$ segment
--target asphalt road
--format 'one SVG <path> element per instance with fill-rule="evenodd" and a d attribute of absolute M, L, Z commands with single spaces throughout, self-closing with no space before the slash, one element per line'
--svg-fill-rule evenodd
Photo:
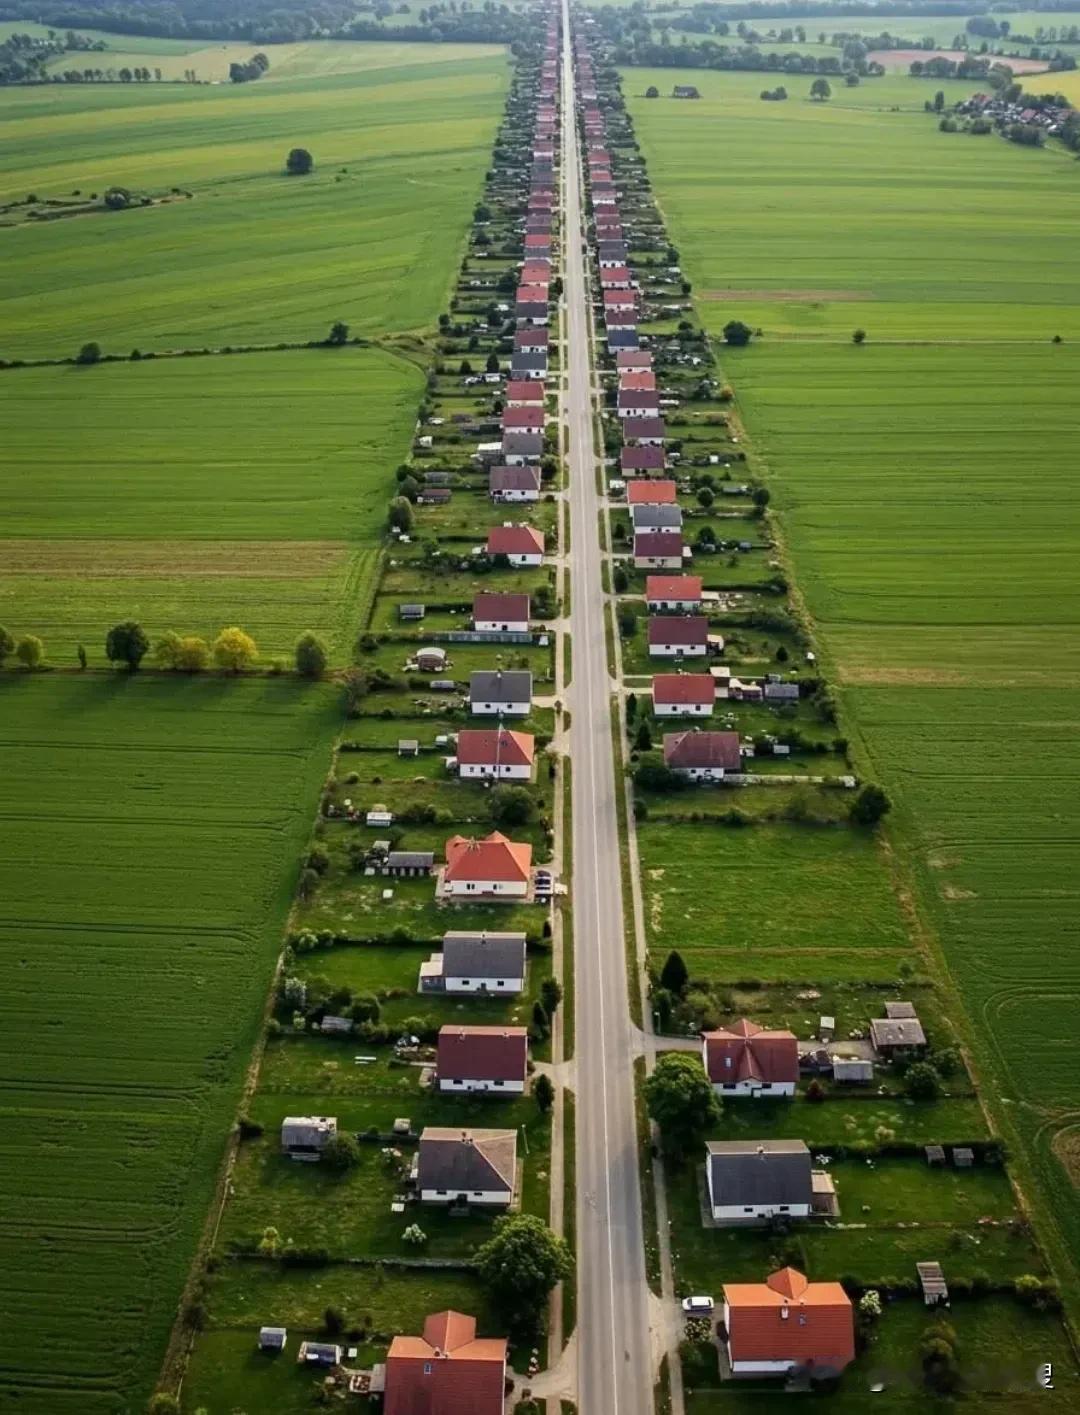
<path fill-rule="evenodd" d="M 571 720 L 575 982 L 578 1406 L 583 1415 L 652 1415 L 653 1388 L 634 1105 L 632 1032 L 629 1011 L 611 725 L 610 683 L 606 660 L 590 365 L 591 318 L 585 279 L 585 225 L 575 111 L 568 0 L 563 0 L 563 165 L 566 176 L 563 221 L 568 378 L 563 410 L 569 432 L 572 681 L 568 696 Z"/>

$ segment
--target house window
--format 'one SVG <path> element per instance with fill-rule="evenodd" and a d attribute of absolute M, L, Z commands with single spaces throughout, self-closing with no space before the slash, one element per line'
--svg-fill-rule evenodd
<path fill-rule="evenodd" d="M 473 1191 L 473 1196 L 478 1198 L 482 1196 L 483 1191 Z"/>
<path fill-rule="evenodd" d="M 495 1080 L 493 1084 L 498 1087 L 501 1087 L 506 1083 L 502 1080 Z"/>
<path fill-rule="evenodd" d="M 496 981 L 496 988 L 500 988 L 504 986 L 504 980 L 501 979 Z"/>
<path fill-rule="evenodd" d="M 785 1204 L 779 1206 L 779 1211 L 783 1213 L 790 1211 L 790 1206 Z"/>
<path fill-rule="evenodd" d="M 424 1363 L 423 1371 L 424 1375 L 431 1375 L 432 1371 L 432 1363 L 428 1362 Z"/>
<path fill-rule="evenodd" d="M 448 1192 L 444 1189 L 439 1189 L 436 1191 L 438 1195 L 444 1195 Z"/>
<path fill-rule="evenodd" d="M 745 1206 L 743 1210 L 744 1213 L 753 1213 L 754 1211 L 753 1206 Z"/>

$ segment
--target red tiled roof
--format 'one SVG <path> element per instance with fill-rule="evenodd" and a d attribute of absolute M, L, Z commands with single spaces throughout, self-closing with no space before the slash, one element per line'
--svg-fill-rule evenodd
<path fill-rule="evenodd" d="M 528 1051 L 527 1029 L 522 1027 L 444 1025 L 438 1033 L 437 1068 L 440 1077 L 467 1080 L 525 1080 Z"/>
<path fill-rule="evenodd" d="M 523 406 L 521 407 L 505 407 L 502 416 L 502 426 L 505 431 L 542 431 L 545 421 L 545 412 L 543 406 Z"/>
<path fill-rule="evenodd" d="M 529 879 L 533 846 L 526 842 L 513 842 L 496 830 L 484 839 L 453 836 L 445 844 L 446 864 L 444 877 L 449 882 L 492 882 L 519 883 Z"/>
<path fill-rule="evenodd" d="M 622 371 L 619 376 L 619 393 L 633 391 L 656 392 L 656 376 L 650 369 L 630 369 Z"/>
<path fill-rule="evenodd" d="M 712 705 L 715 701 L 715 684 L 710 674 L 672 674 L 654 676 L 652 682 L 653 701 L 673 705 L 706 703 Z"/>
<path fill-rule="evenodd" d="M 518 286 L 515 299 L 518 304 L 527 303 L 539 303 L 546 304 L 548 300 L 548 283 L 542 282 L 538 283 L 523 283 Z"/>
<path fill-rule="evenodd" d="M 601 272 L 600 278 L 602 287 L 612 286 L 630 281 L 632 277 L 629 269 L 625 265 L 616 267 L 605 267 Z"/>
<path fill-rule="evenodd" d="M 683 645 L 690 647 L 705 645 L 708 639 L 708 620 L 703 616 L 655 615 L 650 617 L 648 625 L 648 642 L 650 646 L 660 644 Z"/>
<path fill-rule="evenodd" d="M 665 436 L 665 427 L 664 420 L 659 417 L 644 417 L 642 418 L 626 418 L 623 423 L 623 435 L 628 440 L 647 437 L 652 438 Z"/>
<path fill-rule="evenodd" d="M 546 327 L 515 332 L 515 349 L 519 350 L 543 346 L 547 347 L 549 340 L 549 332 Z"/>
<path fill-rule="evenodd" d="M 731 1027 L 705 1033 L 703 1037 L 707 1072 L 712 1082 L 732 1082 L 748 1080 L 771 1082 L 797 1081 L 799 1074 L 798 1045 L 796 1037 L 789 1031 L 767 1030 L 745 1019 L 741 1019 Z M 738 736 L 734 733 L 710 733 L 697 735 L 733 739 L 733 761 L 729 768 L 735 770 L 739 767 Z M 665 738 L 665 762 L 669 765 L 703 765 L 690 759 L 674 761 L 669 757 L 669 738 Z M 686 733 L 676 740 L 684 741 L 696 735 Z M 728 767 L 729 763 L 725 761 L 716 763 Z M 685 750 L 691 751 L 692 741 Z M 724 1064 L 730 1058 L 731 1066 Z"/>
<path fill-rule="evenodd" d="M 477 1339 L 475 1318 L 453 1311 L 445 1311 L 426 1318 L 423 1337 L 395 1336 L 386 1359 L 386 1385 L 383 1407 L 384 1415 L 502 1415 L 507 1343 L 505 1339 Z"/>
<path fill-rule="evenodd" d="M 854 1327 L 852 1303 L 838 1282 L 809 1283 L 802 1273 L 788 1267 L 770 1275 L 764 1284 L 724 1284 L 723 1293 L 727 1308 L 730 1353 L 732 1361 L 786 1361 L 841 1372 L 854 1358 Z"/>
<path fill-rule="evenodd" d="M 627 350 L 618 352 L 616 359 L 618 370 L 631 369 L 651 369 L 653 360 L 651 352 L 642 350 Z"/>
<path fill-rule="evenodd" d="M 629 290 L 620 290 L 604 289 L 603 298 L 605 307 L 624 308 L 636 304 L 636 292 Z"/>
<path fill-rule="evenodd" d="M 659 412 L 659 398 L 655 390 L 620 390 L 618 394 L 618 409 L 623 410 L 629 409 L 637 415 L 658 416 Z"/>
<path fill-rule="evenodd" d="M 665 764 L 669 767 L 704 768 L 722 767 L 725 771 L 740 771 L 741 757 L 738 733 L 732 732 L 708 731 L 688 731 L 665 735 L 663 747 Z M 710 1075 L 713 1080 L 727 1080 L 744 1079 L 725 1072 L 724 1076 L 713 1076 L 710 1067 Z M 771 1079 L 789 1079 L 779 1076 Z M 796 1078 L 798 1068 L 796 1055 Z"/>
<path fill-rule="evenodd" d="M 523 284 L 550 284 L 551 262 L 545 259 L 533 258 L 524 262 L 521 272 L 520 279 Z"/>
<path fill-rule="evenodd" d="M 501 766 L 532 766 L 534 759 L 534 739 L 532 734 L 505 729 L 463 729 L 459 731 L 456 755 L 460 765 L 495 766 L 496 762 Z"/>
<path fill-rule="evenodd" d="M 550 249 L 552 242 L 550 234 L 538 233 L 534 232 L 526 234 L 524 243 L 526 249 Z"/>
<path fill-rule="evenodd" d="M 512 380 L 506 385 L 505 402 L 513 402 L 543 405 L 545 393 L 544 383 L 537 381 L 520 381 Z"/>
<path fill-rule="evenodd" d="M 683 539 L 681 533 L 677 531 L 658 530 L 637 532 L 634 537 L 633 548 L 634 557 L 676 557 L 681 558 L 683 549 Z"/>
<path fill-rule="evenodd" d="M 527 526 L 501 526 L 490 529 L 487 541 L 487 551 L 492 554 L 542 554 L 544 550 L 544 538 L 535 528 Z"/>
<path fill-rule="evenodd" d="M 677 486 L 674 480 L 657 478 L 631 482 L 627 487 L 627 500 L 629 505 L 646 504 L 674 504 L 677 499 Z"/>
<path fill-rule="evenodd" d="M 698 576 L 664 575 L 648 575 L 646 581 L 646 601 L 681 600 L 701 600 L 702 578 Z"/>
<path fill-rule="evenodd" d="M 527 622 L 530 617 L 530 596 L 525 593 L 497 592 L 479 592 L 473 597 L 473 621 Z"/>

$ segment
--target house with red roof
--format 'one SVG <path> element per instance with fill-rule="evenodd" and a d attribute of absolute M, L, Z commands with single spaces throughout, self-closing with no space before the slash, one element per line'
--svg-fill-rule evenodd
<path fill-rule="evenodd" d="M 600 273 L 600 281 L 602 290 L 629 290 L 633 288 L 633 279 L 631 271 L 626 265 L 602 267 Z"/>
<path fill-rule="evenodd" d="M 672 530 L 643 530 L 634 533 L 633 550 L 634 567 L 638 569 L 679 569 L 683 562 L 683 540 L 681 532 Z"/>
<path fill-rule="evenodd" d="M 524 1094 L 527 1079 L 528 1039 L 527 1028 L 520 1026 L 469 1026 L 456 1024 L 443 1026 L 438 1033 L 436 1071 L 438 1089 L 442 1092 L 479 1092 Z"/>
<path fill-rule="evenodd" d="M 796 1269 L 787 1268 L 771 1273 L 764 1283 L 723 1284 L 723 1325 L 728 1362 L 734 1375 L 761 1376 L 803 1374 L 815 1380 L 838 1376 L 854 1359 L 854 1315 L 851 1301 L 839 1282 L 811 1282 Z"/>
<path fill-rule="evenodd" d="M 649 611 L 695 613 L 701 610 L 702 603 L 702 578 L 698 576 L 676 575 L 649 575 L 646 579 L 646 601 Z"/>
<path fill-rule="evenodd" d="M 718 1094 L 736 1096 L 789 1097 L 794 1094 L 799 1075 L 798 1043 L 794 1034 L 786 1030 L 766 1029 L 744 1018 L 731 1026 L 703 1034 L 703 1062 L 707 1074 Z M 735 739 L 734 769 L 738 769 L 738 739 L 735 733 L 710 733 L 699 736 L 727 737 Z M 681 734 L 688 737 L 696 734 Z"/>
<path fill-rule="evenodd" d="M 736 732 L 695 730 L 664 735 L 663 748 L 665 766 L 692 781 L 721 781 L 729 774 L 742 772 L 742 761 L 739 736 Z"/>
<path fill-rule="evenodd" d="M 622 434 L 625 442 L 662 447 L 666 434 L 663 417 L 634 415 L 622 419 Z"/>
<path fill-rule="evenodd" d="M 675 480 L 662 478 L 650 479 L 646 478 L 632 483 L 627 487 L 627 501 L 630 506 L 640 505 L 677 504 L 677 488 Z"/>
<path fill-rule="evenodd" d="M 620 394 L 624 392 L 657 392 L 656 376 L 650 369 L 627 369 L 620 371 L 618 381 L 618 390 Z"/>
<path fill-rule="evenodd" d="M 535 406 L 543 407 L 545 398 L 545 388 L 543 382 L 538 380 L 517 380 L 511 379 L 507 384 L 504 399 L 504 406 L 508 408 Z"/>
<path fill-rule="evenodd" d="M 705 615 L 650 616 L 648 624 L 648 651 L 650 656 L 703 656 L 707 654 L 709 625 Z"/>
<path fill-rule="evenodd" d="M 399 1335 L 393 1339 L 386 1357 L 383 1415 L 466 1415 L 503 1415 L 507 1362 L 507 1339 L 477 1339 L 475 1318 L 450 1310 L 427 1316 L 422 1337 Z"/>
<path fill-rule="evenodd" d="M 504 409 L 502 416 L 502 426 L 504 431 L 542 432 L 545 424 L 545 411 L 543 406 L 509 406 Z"/>
<path fill-rule="evenodd" d="M 619 371 L 637 369 L 651 369 L 653 364 L 652 354 L 648 351 L 638 350 L 625 350 L 619 352 L 616 357 L 616 366 Z"/>
<path fill-rule="evenodd" d="M 646 445 L 624 446 L 620 454 L 620 470 L 624 478 L 665 470 L 666 460 L 662 445 Z"/>
<path fill-rule="evenodd" d="M 712 676 L 706 673 L 654 675 L 652 682 L 653 711 L 656 716 L 710 716 L 714 710 L 716 691 Z"/>
<path fill-rule="evenodd" d="M 533 734 L 503 728 L 495 729 L 463 729 L 459 731 L 456 752 L 459 776 L 464 779 L 527 781 L 532 780 L 535 751 Z"/>
<path fill-rule="evenodd" d="M 545 258 L 532 258 L 525 261 L 522 267 L 520 275 L 521 283 L 528 286 L 537 285 L 549 286 L 551 278 L 551 262 Z"/>
<path fill-rule="evenodd" d="M 492 556 L 504 554 L 514 567 L 542 565 L 544 550 L 544 536 L 533 527 L 522 525 L 506 525 L 492 528 L 489 532 L 486 545 L 487 553 Z"/>
<path fill-rule="evenodd" d="M 605 314 L 623 311 L 634 311 L 637 307 L 637 295 L 635 291 L 627 289 L 606 289 L 603 293 L 603 302 Z"/>
<path fill-rule="evenodd" d="M 447 840 L 445 847 L 446 863 L 437 885 L 437 891 L 446 899 L 524 900 L 528 895 L 531 879 L 532 845 L 526 842 L 514 842 L 495 830 L 486 838 L 455 836 Z"/>
<path fill-rule="evenodd" d="M 474 629 L 480 632 L 528 632 L 530 618 L 530 596 L 525 593 L 491 592 L 479 592 L 473 598 L 473 619 Z"/>
<path fill-rule="evenodd" d="M 524 235 L 524 248 L 527 256 L 532 257 L 548 258 L 552 249 L 552 240 L 549 233 L 535 232 Z"/>
<path fill-rule="evenodd" d="M 550 334 L 548 328 L 525 328 L 515 332 L 514 339 L 514 353 L 544 353 L 548 352 Z"/>

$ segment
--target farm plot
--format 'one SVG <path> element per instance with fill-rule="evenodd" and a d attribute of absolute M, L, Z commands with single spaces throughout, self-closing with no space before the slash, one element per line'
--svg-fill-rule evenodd
<path fill-rule="evenodd" d="M 2 681 L 3 920 L 0 924 L 3 1102 L 10 1121 L 0 1155 L 6 1204 L 0 1242 L 0 1268 L 10 1307 L 0 1338 L 0 1392 L 27 1412 L 114 1411 L 149 1391 L 202 1222 L 265 996 L 339 710 L 333 691 L 282 680 L 239 681 L 7 676 Z"/>
<path fill-rule="evenodd" d="M 1080 1299 L 1080 1209 L 1076 1191 L 1074 1014 L 1080 981 L 1068 944 L 1075 905 L 1077 798 L 1069 754 L 1075 746 L 1080 523 L 1074 477 L 1080 290 L 1066 235 L 1080 214 L 1068 163 L 1049 150 L 1028 163 L 1006 142 L 951 144 L 913 115 L 867 112 L 862 98 L 825 118 L 807 108 L 784 132 L 734 84 L 716 76 L 706 107 L 729 194 L 722 250 L 705 224 L 721 168 L 689 135 L 687 114 L 633 102 L 643 147 L 710 329 L 738 316 L 766 329 L 764 340 L 723 360 L 753 444 L 763 461 L 823 655 L 839 682 L 857 761 L 885 784 L 897 805 L 889 833 L 897 857 L 918 883 L 920 906 L 967 1006 L 955 1008 L 985 1079 L 984 1090 L 1074 1310 Z M 760 209 L 779 202 L 793 219 L 761 230 Z M 930 220 L 950 237 L 932 247 L 923 234 Z M 870 332 L 861 349 L 849 341 L 856 325 Z M 1017 194 L 1007 211 L 1000 206 L 1003 188 Z M 827 297 L 843 285 L 855 302 Z"/>
<path fill-rule="evenodd" d="M 422 382 L 413 364 L 378 351 L 348 349 L 109 365 L 92 369 L 23 369 L 0 379 L 0 404 L 7 405 L 9 435 L 0 454 L 0 473 L 7 488 L 4 540 L 0 541 L 0 622 L 43 638 L 53 662 L 73 662 L 80 641 L 99 662 L 108 626 L 126 617 L 138 617 L 152 638 L 169 629 L 212 637 L 225 623 L 240 623 L 254 635 L 264 655 L 289 654 L 298 634 L 308 628 L 323 632 L 340 656 L 348 648 L 372 574 L 393 462 L 405 450 Z"/>
<path fill-rule="evenodd" d="M 397 65 L 244 85 L 77 85 L 5 90 L 0 106 L 0 200 L 86 196 L 116 184 L 153 197 L 192 192 L 152 207 L 23 224 L 5 231 L 0 280 L 4 357 L 51 357 L 74 354 L 84 341 L 95 338 L 110 352 L 318 339 L 336 318 L 347 321 L 355 335 L 428 330 L 446 297 L 454 263 L 490 150 L 509 70 L 501 50 L 460 49 L 449 63 L 441 45 L 395 46 Z M 312 151 L 317 168 L 305 179 L 284 176 L 284 157 L 298 142 Z M 380 65 L 391 53 L 373 44 Z"/>

